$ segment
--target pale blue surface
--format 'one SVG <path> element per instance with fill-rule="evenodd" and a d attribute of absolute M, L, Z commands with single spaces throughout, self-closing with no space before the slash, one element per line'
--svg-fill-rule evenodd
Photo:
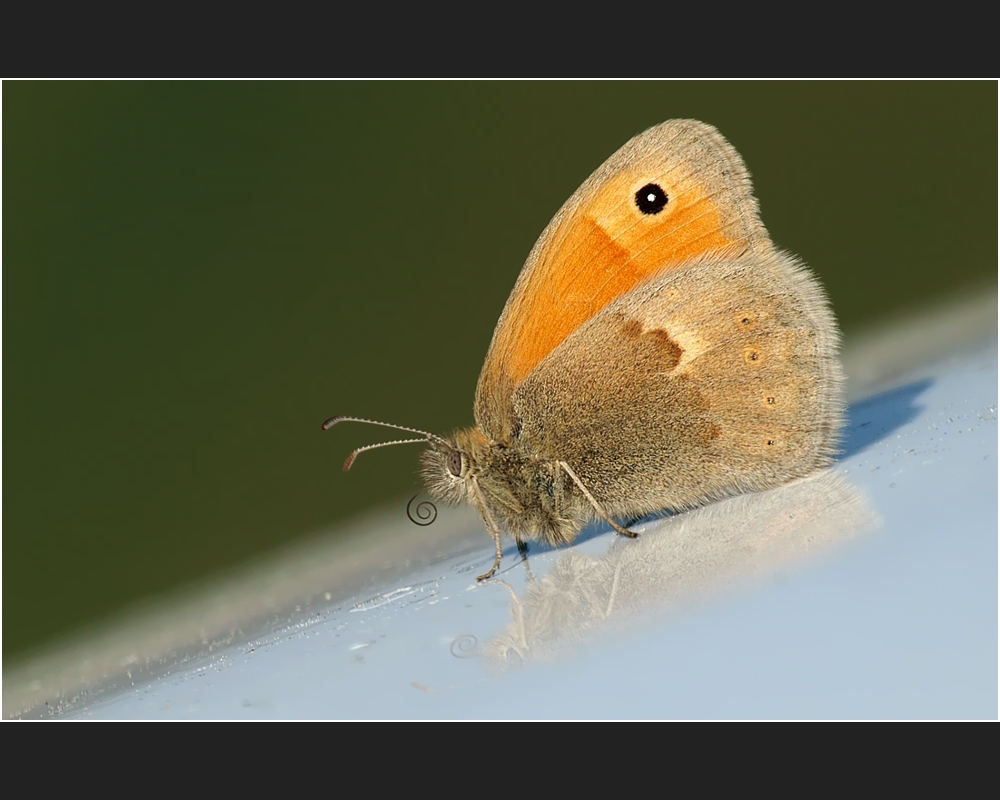
<path fill-rule="evenodd" d="M 481 551 L 444 560 L 384 590 L 383 597 L 312 610 L 270 635 L 189 663 L 120 695 L 76 708 L 69 716 L 93 718 L 595 718 L 843 718 L 997 717 L 997 350 L 995 341 L 907 376 L 888 391 L 852 405 L 841 474 L 777 491 L 778 495 L 738 498 L 678 517 L 646 524 L 635 543 L 591 528 L 573 549 L 556 551 L 535 547 L 529 555 L 534 591 L 512 545 L 505 548 L 502 578 L 522 602 L 513 604 L 507 586 L 474 581 L 492 560 L 492 544 L 484 532 Z"/>

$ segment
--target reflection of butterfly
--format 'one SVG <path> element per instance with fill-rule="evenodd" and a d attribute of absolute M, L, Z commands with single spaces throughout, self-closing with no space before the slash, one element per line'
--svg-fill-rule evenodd
<path fill-rule="evenodd" d="M 501 558 L 500 531 L 509 532 L 521 546 L 527 538 L 566 545 L 590 519 L 601 518 L 621 534 L 633 535 L 612 520 L 688 508 L 729 495 L 774 487 L 830 463 L 843 415 L 837 325 L 817 282 L 795 258 L 775 250 L 761 222 L 746 170 L 737 152 L 714 128 L 696 121 L 674 119 L 636 136 L 588 178 L 550 222 L 528 257 L 495 330 L 475 395 L 475 425 L 446 438 L 411 429 L 430 445 L 422 460 L 429 493 L 441 501 L 473 503 L 496 542 L 495 573 Z M 352 418 L 335 417 L 323 427 Z"/>

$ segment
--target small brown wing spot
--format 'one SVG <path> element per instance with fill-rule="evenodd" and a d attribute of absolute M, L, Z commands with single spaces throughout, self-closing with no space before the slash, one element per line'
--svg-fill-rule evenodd
<path fill-rule="evenodd" d="M 768 396 L 767 398 L 766 396 L 766 403 L 769 405 L 774 405 L 776 402 L 776 398 L 772 396 Z"/>
<path fill-rule="evenodd" d="M 757 346 L 751 345 L 743 349 L 743 356 L 745 361 L 749 364 L 756 366 L 760 366 L 764 361 L 764 355 Z"/>
<path fill-rule="evenodd" d="M 787 450 L 788 442 L 779 435 L 774 434 L 768 435 L 765 434 L 764 443 L 764 450 L 770 455 L 774 457 L 779 457 Z"/>
<path fill-rule="evenodd" d="M 748 311 L 742 311 L 736 313 L 735 317 L 738 327 L 743 330 L 755 330 L 757 327 L 757 315 Z"/>

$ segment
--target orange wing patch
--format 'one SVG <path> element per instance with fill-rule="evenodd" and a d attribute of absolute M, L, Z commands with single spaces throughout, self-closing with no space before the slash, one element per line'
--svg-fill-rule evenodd
<path fill-rule="evenodd" d="M 506 345 L 505 370 L 513 386 L 519 385 L 544 357 L 587 320 L 652 276 L 699 255 L 735 244 L 722 231 L 717 207 L 705 196 L 693 197 L 689 194 L 646 222 L 634 204 L 628 214 L 613 211 L 602 219 L 590 213 L 572 221 L 542 257 L 530 276 L 520 300 L 506 320 L 510 337 Z"/>

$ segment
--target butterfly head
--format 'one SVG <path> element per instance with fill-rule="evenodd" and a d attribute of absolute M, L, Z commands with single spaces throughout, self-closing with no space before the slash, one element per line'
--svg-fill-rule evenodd
<path fill-rule="evenodd" d="M 492 443 L 475 427 L 456 431 L 451 437 L 440 437 L 428 441 L 429 447 L 422 455 L 422 475 L 428 491 L 435 499 L 448 504 L 455 505 L 467 502 L 476 505 L 482 503 L 477 501 L 483 493 L 484 483 L 487 487 L 491 485 L 491 467 L 495 461 L 497 446 Z"/>

